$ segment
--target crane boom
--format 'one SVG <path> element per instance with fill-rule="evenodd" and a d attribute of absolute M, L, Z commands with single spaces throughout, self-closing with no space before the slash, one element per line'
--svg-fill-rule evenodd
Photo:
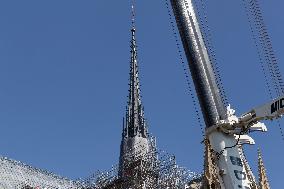
<path fill-rule="evenodd" d="M 246 189 L 250 189 L 250 182 L 248 178 L 246 170 L 242 161 L 238 146 L 238 141 L 233 132 L 227 133 L 215 128 L 225 128 L 225 126 L 232 125 L 238 122 L 238 118 L 234 115 L 234 111 L 228 107 L 227 111 L 221 100 L 221 96 L 217 86 L 212 67 L 199 25 L 194 8 L 192 0 L 171 0 L 171 3 L 181 38 L 195 88 L 206 126 L 207 137 L 211 145 L 211 146 L 218 158 L 216 158 L 216 162 L 218 169 L 218 177 L 221 182 L 220 184 L 222 188 L 231 189 L 238 189 L 242 188 Z M 246 138 L 243 136 L 244 140 L 250 140 Z"/>
<path fill-rule="evenodd" d="M 284 113 L 284 96 L 283 96 L 273 100 L 273 101 L 258 107 L 250 111 L 251 112 L 253 113 L 255 118 L 254 119 L 258 120 L 262 120 L 273 119 L 281 117 Z"/>

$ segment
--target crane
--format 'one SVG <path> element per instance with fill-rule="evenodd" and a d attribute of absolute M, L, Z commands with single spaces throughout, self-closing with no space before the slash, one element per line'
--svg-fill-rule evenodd
<path fill-rule="evenodd" d="M 272 120 L 281 117 L 284 113 L 284 96 L 281 96 L 261 106 L 254 108 L 238 117 L 235 115 L 235 111 L 229 104 L 226 108 L 222 101 L 220 89 L 218 87 L 211 62 L 206 47 L 201 31 L 192 0 L 170 0 L 181 39 L 197 95 L 202 112 L 206 127 L 206 138 L 208 139 L 213 150 L 216 155 L 216 163 L 218 170 L 218 177 L 221 182 L 219 187 L 226 189 L 252 189 L 248 178 L 248 174 L 242 161 L 239 146 L 241 144 L 254 144 L 254 140 L 246 134 L 255 131 L 267 132 L 266 125 L 260 121 L 265 120 Z"/>

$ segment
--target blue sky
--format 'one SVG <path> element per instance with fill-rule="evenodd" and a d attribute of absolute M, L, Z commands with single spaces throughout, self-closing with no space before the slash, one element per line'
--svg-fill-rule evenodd
<path fill-rule="evenodd" d="M 105 170 L 118 162 L 122 123 L 127 98 L 130 51 L 130 1 L 93 1 L 89 0 L 81 1 L 69 0 L 31 1 L 0 1 L 0 128 L 0 154 L 22 161 L 33 166 L 46 169 L 70 178 L 86 177 L 98 169 Z M 150 130 L 157 138 L 159 148 L 175 154 L 179 164 L 200 173 L 203 167 L 203 157 L 202 134 L 197 121 L 191 98 L 187 91 L 187 87 L 182 69 L 164 1 L 137 1 L 137 34 L 140 71 L 143 100 Z M 207 1 L 208 16 L 217 58 L 220 65 L 226 91 L 231 104 L 240 114 L 269 100 L 269 96 L 264 81 L 243 8 L 240 1 Z M 262 149 L 269 177 L 273 188 L 280 188 L 282 176 L 280 173 L 284 168 L 282 161 L 284 157 L 283 142 L 276 124 L 268 122 L 268 134 L 256 133 L 252 135 L 257 144 L 245 148 L 249 160 L 253 169 L 256 170 L 257 146 Z M 282 53 L 283 35 L 284 31 L 282 9 L 284 2 L 275 0 L 267 1 L 261 0 L 267 26 L 282 70 L 284 57 Z"/>

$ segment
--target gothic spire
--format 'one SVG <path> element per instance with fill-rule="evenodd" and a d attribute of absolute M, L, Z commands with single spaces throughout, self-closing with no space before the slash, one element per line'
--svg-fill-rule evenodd
<path fill-rule="evenodd" d="M 134 157 L 136 158 L 147 154 L 150 148 L 150 143 L 146 124 L 144 116 L 144 109 L 141 100 L 138 67 L 137 51 L 136 36 L 134 6 L 132 6 L 132 18 L 131 39 L 130 43 L 131 53 L 130 61 L 129 84 L 129 91 L 125 118 L 123 122 L 123 126 L 122 139 L 120 147 L 119 172 L 120 178 L 128 174 L 129 170 L 128 164 L 131 163 Z"/>
<path fill-rule="evenodd" d="M 145 138 L 147 137 L 147 134 L 145 121 L 143 108 L 141 100 L 140 89 L 139 77 L 138 70 L 137 49 L 136 38 L 136 30 L 134 24 L 134 11 L 133 14 L 132 22 L 131 37 L 131 46 L 130 44 L 131 50 L 130 70 L 129 77 L 129 92 L 127 105 L 126 112 L 126 118 L 124 128 L 123 136 L 126 137 L 132 137 L 139 136 Z"/>
<path fill-rule="evenodd" d="M 262 189 L 270 189 L 270 187 L 268 179 L 266 172 L 266 168 L 265 170 L 264 164 L 261 153 L 260 149 L 258 149 L 258 163 L 259 179 L 259 188 Z"/>

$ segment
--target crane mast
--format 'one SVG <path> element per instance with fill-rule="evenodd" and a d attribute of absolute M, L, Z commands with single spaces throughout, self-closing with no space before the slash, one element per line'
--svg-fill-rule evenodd
<path fill-rule="evenodd" d="M 241 159 L 238 145 L 237 145 L 237 140 L 234 135 L 229 135 L 217 129 L 211 129 L 223 123 L 228 123 L 230 118 L 232 118 L 233 114 L 232 110 L 227 111 L 225 106 L 222 102 L 220 92 L 217 86 L 213 70 L 209 57 L 201 32 L 197 18 L 192 0 L 171 0 L 171 3 L 183 46 L 186 56 L 199 102 L 206 126 L 207 133 L 207 137 L 214 151 L 219 156 L 216 160 L 217 165 L 222 188 L 231 189 L 250 189 L 250 182 L 248 179 L 246 171 Z"/>

